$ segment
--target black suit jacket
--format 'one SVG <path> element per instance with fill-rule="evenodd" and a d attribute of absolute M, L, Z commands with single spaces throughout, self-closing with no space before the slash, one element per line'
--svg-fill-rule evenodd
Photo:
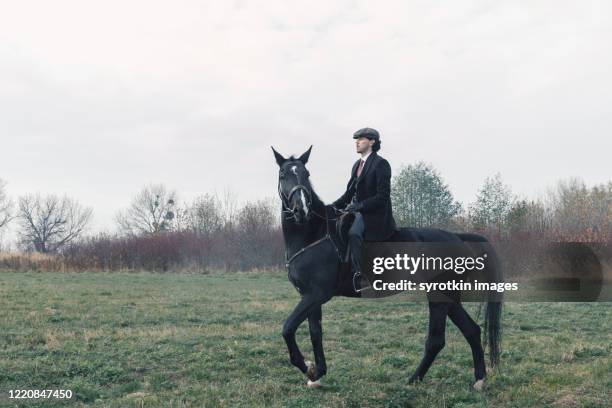
<path fill-rule="evenodd" d="M 352 198 L 356 193 L 356 201 L 362 203 L 364 209 L 360 211 L 363 217 L 365 226 L 365 234 L 364 239 L 370 241 L 381 241 L 389 239 L 395 230 L 396 225 L 392 215 L 392 210 L 390 194 L 391 174 L 391 167 L 387 161 L 376 153 L 372 151 L 366 162 L 359 178 L 356 174 L 361 158 L 354 164 L 351 173 L 351 177 L 348 183 L 346 192 L 332 204 L 338 208 L 343 208 L 351 202 Z"/>

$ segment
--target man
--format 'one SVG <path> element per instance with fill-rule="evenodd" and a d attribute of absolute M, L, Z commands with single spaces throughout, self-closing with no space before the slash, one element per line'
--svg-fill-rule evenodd
<path fill-rule="evenodd" d="M 332 204 L 336 208 L 343 208 L 347 211 L 355 213 L 355 218 L 348 235 L 352 266 L 354 271 L 353 282 L 356 291 L 360 292 L 363 287 L 362 283 L 366 283 L 361 274 L 361 250 L 363 240 L 372 241 L 383 241 L 389 239 L 395 230 L 396 226 L 392 213 L 390 193 L 391 167 L 387 161 L 377 154 L 381 144 L 379 132 L 371 128 L 363 128 L 354 133 L 353 137 L 356 141 L 356 151 L 361 155 L 361 159 L 356 162 L 352 169 L 346 192 Z"/>

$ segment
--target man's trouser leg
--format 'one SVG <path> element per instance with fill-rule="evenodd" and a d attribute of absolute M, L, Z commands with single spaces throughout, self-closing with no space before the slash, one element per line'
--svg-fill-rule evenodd
<path fill-rule="evenodd" d="M 360 280 L 361 276 L 361 256 L 362 246 L 365 228 L 364 222 L 361 213 L 357 212 L 353 223 L 348 233 L 351 261 L 354 274 L 353 280 L 356 292 L 361 289 Z"/>

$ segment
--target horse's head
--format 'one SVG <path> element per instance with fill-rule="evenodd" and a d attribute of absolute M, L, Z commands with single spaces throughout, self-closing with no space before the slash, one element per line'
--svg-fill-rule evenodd
<path fill-rule="evenodd" d="M 309 173 L 305 166 L 308 160 L 312 146 L 298 158 L 291 157 L 285 158 L 272 148 L 277 163 L 279 167 L 279 173 L 278 190 L 283 206 L 283 211 L 289 212 L 297 224 L 303 224 L 309 220 L 312 212 L 312 199 L 313 191 L 309 179 Z"/>

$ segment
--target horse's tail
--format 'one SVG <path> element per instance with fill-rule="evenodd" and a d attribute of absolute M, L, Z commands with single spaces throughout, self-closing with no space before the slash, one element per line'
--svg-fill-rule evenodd
<path fill-rule="evenodd" d="M 489 345 L 489 357 L 491 366 L 495 366 L 499 364 L 501 349 L 501 316 L 502 310 L 503 292 L 489 291 L 485 311 L 485 320 L 484 324 L 485 340 L 485 347 Z M 489 282 L 501 283 L 504 281 L 503 272 L 499 258 L 494 248 L 489 244 L 487 250 L 487 257 L 489 266 L 487 269 L 487 277 Z M 480 235 L 469 233 L 459 233 L 458 236 L 465 242 L 475 242 L 488 243 L 488 240 Z"/>

